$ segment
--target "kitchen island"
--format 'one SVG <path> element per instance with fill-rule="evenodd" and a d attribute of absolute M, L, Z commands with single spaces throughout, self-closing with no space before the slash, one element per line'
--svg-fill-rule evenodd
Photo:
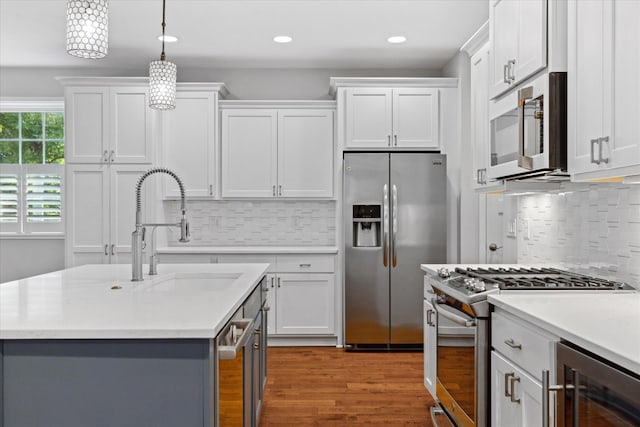
<path fill-rule="evenodd" d="M 251 264 L 159 265 L 157 275 L 139 282 L 131 282 L 131 265 L 90 265 L 73 268 L 0 285 L 0 426 L 205 426 L 216 425 L 216 337 L 260 283 L 268 264 Z"/>

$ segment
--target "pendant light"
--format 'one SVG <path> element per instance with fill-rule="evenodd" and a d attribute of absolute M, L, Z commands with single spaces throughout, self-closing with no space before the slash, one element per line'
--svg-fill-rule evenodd
<path fill-rule="evenodd" d="M 176 83 L 177 68 L 174 63 L 166 61 L 166 57 L 164 49 L 165 41 L 165 18 L 166 0 L 163 0 L 162 36 L 162 49 L 161 56 L 159 61 L 152 61 L 149 66 L 150 100 L 149 107 L 159 110 L 175 109 Z"/>
<path fill-rule="evenodd" d="M 77 57 L 94 59 L 106 57 L 108 49 L 108 0 L 67 0 L 67 30 L 66 49 L 69 54 Z"/>

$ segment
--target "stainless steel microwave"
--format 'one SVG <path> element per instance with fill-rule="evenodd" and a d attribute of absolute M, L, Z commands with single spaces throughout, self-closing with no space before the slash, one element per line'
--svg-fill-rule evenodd
<path fill-rule="evenodd" d="M 543 74 L 532 81 L 526 82 L 523 86 L 490 104 L 490 163 L 488 174 L 490 179 L 507 179 L 541 175 L 554 171 L 567 171 L 567 72 L 553 72 Z"/>

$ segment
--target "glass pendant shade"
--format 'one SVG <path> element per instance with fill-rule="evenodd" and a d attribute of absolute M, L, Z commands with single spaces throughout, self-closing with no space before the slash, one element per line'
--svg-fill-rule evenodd
<path fill-rule="evenodd" d="M 66 44 L 67 52 L 75 57 L 96 59 L 106 57 L 108 49 L 108 0 L 67 0 L 67 35 Z"/>
<path fill-rule="evenodd" d="M 174 63 L 163 60 L 152 61 L 149 66 L 150 101 L 149 102 L 149 107 L 160 110 L 169 110 L 175 108 L 176 86 L 177 67 Z"/>

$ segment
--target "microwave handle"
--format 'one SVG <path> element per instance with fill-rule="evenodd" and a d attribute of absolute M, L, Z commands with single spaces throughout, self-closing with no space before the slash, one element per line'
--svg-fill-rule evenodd
<path fill-rule="evenodd" d="M 525 169 L 533 170 L 533 158 L 525 155 L 525 141 L 524 134 L 525 130 L 524 125 L 524 111 L 526 100 L 533 98 L 533 87 L 529 86 L 521 89 L 518 92 L 518 111 L 519 133 L 519 147 L 518 166 Z"/>

